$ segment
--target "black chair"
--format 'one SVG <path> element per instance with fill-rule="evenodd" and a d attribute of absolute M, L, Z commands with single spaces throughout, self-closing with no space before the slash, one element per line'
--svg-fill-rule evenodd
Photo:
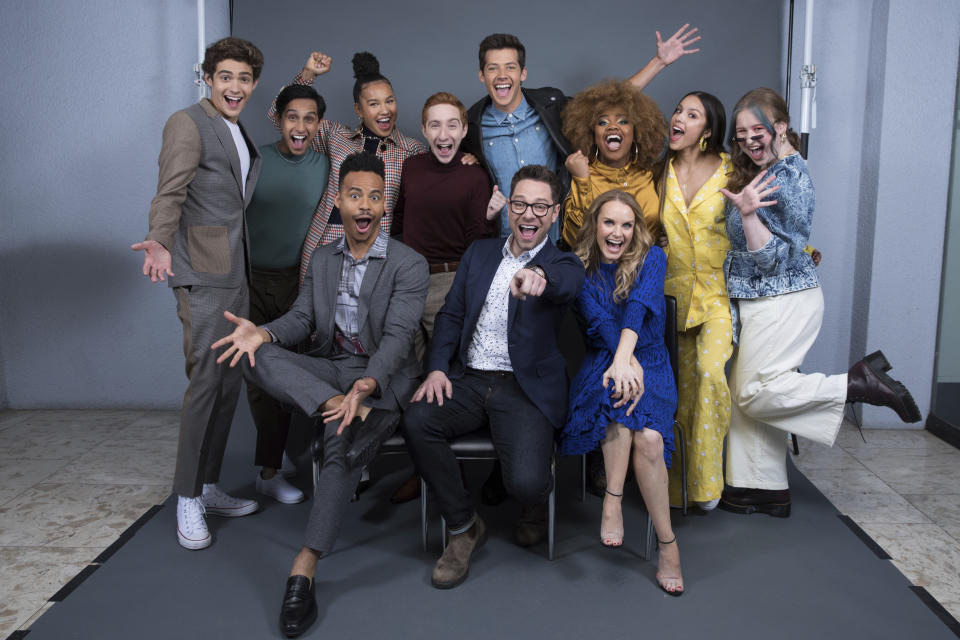
<path fill-rule="evenodd" d="M 452 440 L 450 445 L 458 461 L 471 460 L 497 460 L 497 455 L 488 429 L 482 429 Z M 552 561 L 554 556 L 556 497 L 556 480 L 555 457 L 551 457 L 551 468 L 552 486 L 548 501 L 548 559 Z M 427 485 L 421 481 L 421 508 L 423 516 L 423 541 L 426 546 L 426 513 Z M 447 529 L 445 520 L 441 515 L 441 534 L 442 546 L 445 550 L 447 542 Z"/>
<path fill-rule="evenodd" d="M 313 489 L 315 496 L 320 482 L 320 472 L 323 456 L 322 423 L 316 420 L 321 426 L 316 427 L 316 432 L 311 445 L 313 481 Z M 404 439 L 399 430 L 383 443 L 378 451 L 378 455 L 388 455 L 407 454 L 408 450 Z M 421 522 L 421 542 L 423 550 L 427 551 L 428 535 L 427 502 L 426 497 L 426 485 L 421 477 L 421 496 L 420 500 Z"/>

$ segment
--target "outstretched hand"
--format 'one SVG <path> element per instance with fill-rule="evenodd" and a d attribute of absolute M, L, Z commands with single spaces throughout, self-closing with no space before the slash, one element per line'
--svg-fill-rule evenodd
<path fill-rule="evenodd" d="M 500 191 L 498 186 L 494 185 L 492 194 L 487 206 L 486 214 L 487 220 L 493 220 L 503 209 L 507 203 L 507 197 Z"/>
<path fill-rule="evenodd" d="M 664 42 L 659 31 L 656 32 L 657 48 L 657 56 L 664 65 L 670 65 L 684 55 L 693 54 L 699 52 L 699 48 L 695 49 L 688 49 L 687 47 L 700 40 L 701 36 L 694 36 L 699 29 L 695 27 L 686 32 L 690 25 L 685 23 L 681 28 L 668 39 Z"/>
<path fill-rule="evenodd" d="M 513 297 L 524 301 L 528 295 L 535 297 L 542 295 L 546 287 L 547 282 L 545 278 L 532 268 L 525 267 L 518 270 L 510 282 L 510 292 Z"/>
<path fill-rule="evenodd" d="M 211 350 L 215 350 L 221 347 L 229 345 L 228 349 L 218 357 L 216 362 L 220 364 L 232 356 L 229 367 L 235 367 L 245 353 L 248 357 L 251 366 L 255 366 L 255 358 L 254 354 L 261 344 L 267 341 L 265 337 L 266 331 L 258 328 L 254 323 L 247 319 L 236 316 L 228 311 L 224 311 L 224 317 L 237 326 L 231 334 L 222 338 L 211 345 Z"/>
<path fill-rule="evenodd" d="M 448 399 L 452 399 L 452 384 L 447 376 L 443 371 L 436 370 L 429 373 L 424 382 L 420 385 L 411 398 L 411 402 L 419 402 L 425 398 L 428 404 L 436 400 L 438 406 L 442 406 L 444 398 Z"/>
<path fill-rule="evenodd" d="M 144 260 L 142 272 L 145 276 L 149 276 L 152 282 L 165 281 L 167 275 L 175 276 L 171 269 L 171 256 L 169 252 L 163 245 L 156 241 L 152 240 L 146 240 L 131 245 L 131 249 L 135 251 L 144 251 Z"/>
<path fill-rule="evenodd" d="M 740 193 L 735 194 L 724 188 L 719 191 L 739 210 L 742 216 L 754 214 L 758 208 L 775 205 L 779 201 L 766 199 L 779 189 L 779 185 L 771 187 L 770 183 L 777 177 L 774 173 L 764 178 L 768 171 L 762 171 L 749 183 L 743 189 Z"/>

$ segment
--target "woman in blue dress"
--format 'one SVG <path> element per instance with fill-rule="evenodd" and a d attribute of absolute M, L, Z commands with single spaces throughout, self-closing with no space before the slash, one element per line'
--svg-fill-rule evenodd
<path fill-rule="evenodd" d="M 661 551 L 657 575 L 658 585 L 671 596 L 683 593 L 678 547 L 670 522 L 667 471 L 674 448 L 672 422 L 678 400 L 664 340 L 665 305 L 664 300 L 665 255 L 646 228 L 640 205 L 631 195 L 613 189 L 594 199 L 580 232 L 576 251 L 588 274 L 575 302 L 586 329 L 587 357 L 572 383 L 570 411 L 559 443 L 562 455 L 585 454 L 600 445 L 606 466 L 607 486 L 602 509 L 601 540 L 606 547 L 619 547 L 623 540 L 621 501 L 627 469 L 632 460 L 638 484 L 654 526 Z"/>

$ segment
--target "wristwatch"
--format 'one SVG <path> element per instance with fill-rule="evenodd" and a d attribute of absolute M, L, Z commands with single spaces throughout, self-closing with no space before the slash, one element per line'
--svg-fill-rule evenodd
<path fill-rule="evenodd" d="M 526 267 L 535 273 L 542 278 L 549 284 L 549 281 L 542 267 L 538 266 L 533 266 L 529 267 Z"/>

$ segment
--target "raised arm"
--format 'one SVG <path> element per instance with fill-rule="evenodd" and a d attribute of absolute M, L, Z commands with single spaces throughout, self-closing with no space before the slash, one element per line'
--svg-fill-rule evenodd
<path fill-rule="evenodd" d="M 290 84 L 295 84 L 311 86 L 317 76 L 322 75 L 330 71 L 332 59 L 322 52 L 314 51 L 308 57 L 302 69 L 295 75 Z M 328 120 L 323 119 L 311 146 L 317 151 L 325 152 L 324 144 L 327 133 L 331 125 Z M 280 114 L 276 110 L 276 99 L 279 95 L 279 90 L 268 108 L 267 116 L 275 127 L 279 128 Z M 281 91 L 286 87 L 281 87 Z"/>
<path fill-rule="evenodd" d="M 688 48 L 702 37 L 696 34 L 699 28 L 688 29 L 690 24 L 685 24 L 666 41 L 661 38 L 660 32 L 656 31 L 657 54 L 639 71 L 630 78 L 628 82 L 639 89 L 643 90 L 657 74 L 682 56 L 699 52 L 699 48 L 693 49 Z"/>

